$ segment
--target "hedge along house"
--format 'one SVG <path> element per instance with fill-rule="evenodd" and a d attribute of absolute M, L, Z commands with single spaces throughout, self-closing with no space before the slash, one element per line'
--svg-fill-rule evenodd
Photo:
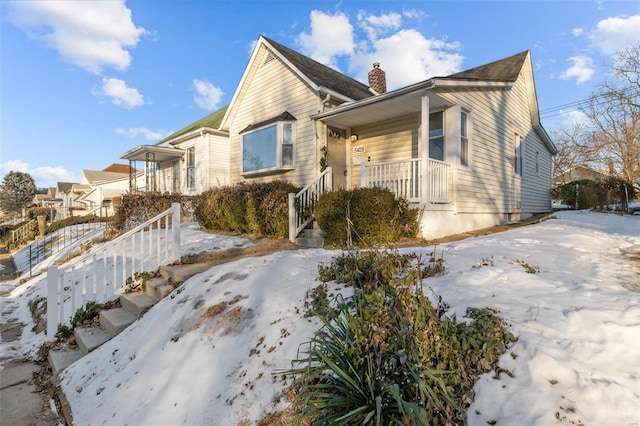
<path fill-rule="evenodd" d="M 143 179 L 136 179 L 135 175 L 130 176 L 129 187 L 131 193 L 142 191 L 165 193 L 178 193 L 188 195 L 196 195 L 214 187 L 230 184 L 229 167 L 229 140 L 228 133 L 219 129 L 222 120 L 228 108 L 225 107 L 171 134 L 154 145 L 141 145 L 121 155 L 120 158 L 128 160 L 132 169 L 136 169 L 137 162 L 143 162 Z"/>
<path fill-rule="evenodd" d="M 434 238 L 516 220 L 551 209 L 551 158 L 557 150 L 540 123 L 530 53 L 526 51 L 495 62 L 445 77 L 434 78 L 386 93 L 385 75 L 376 63 L 369 75 L 369 87 L 271 40 L 260 37 L 220 127 L 221 131 L 228 132 L 230 141 L 230 174 L 232 183 L 287 180 L 306 189 L 290 199 L 290 239 L 294 239 L 306 224 L 304 209 L 311 208 L 321 192 L 341 187 L 376 186 L 386 187 L 422 210 L 421 231 L 424 238 Z"/>

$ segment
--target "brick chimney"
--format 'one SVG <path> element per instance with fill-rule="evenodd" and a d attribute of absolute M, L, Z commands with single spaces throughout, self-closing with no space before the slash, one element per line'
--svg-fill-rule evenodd
<path fill-rule="evenodd" d="M 380 66 L 379 62 L 375 62 L 373 65 L 373 69 L 369 72 L 368 76 L 370 88 L 380 94 L 386 93 L 386 81 L 385 72 L 379 68 Z"/>

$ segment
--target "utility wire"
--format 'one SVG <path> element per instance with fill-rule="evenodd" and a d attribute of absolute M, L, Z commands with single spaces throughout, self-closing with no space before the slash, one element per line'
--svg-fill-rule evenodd
<path fill-rule="evenodd" d="M 545 109 L 540 111 L 541 118 L 549 118 L 579 110 L 595 101 L 594 106 L 600 106 L 605 104 L 608 102 L 603 98 L 607 98 L 611 95 L 608 93 L 604 93 L 602 94 L 596 95 L 577 101 Z M 635 92 L 633 87 L 629 87 L 619 92 L 625 96 L 633 97 L 640 96 L 640 92 Z"/>

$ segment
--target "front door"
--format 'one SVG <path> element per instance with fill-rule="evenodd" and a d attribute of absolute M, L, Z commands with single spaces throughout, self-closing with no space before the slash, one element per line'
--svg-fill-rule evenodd
<path fill-rule="evenodd" d="M 333 189 L 346 188 L 347 184 L 346 139 L 346 132 L 345 130 L 328 127 L 327 140 L 327 158 L 328 166 L 332 168 Z"/>

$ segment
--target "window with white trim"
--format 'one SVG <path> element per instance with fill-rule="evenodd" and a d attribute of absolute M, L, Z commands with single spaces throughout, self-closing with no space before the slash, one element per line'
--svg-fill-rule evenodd
<path fill-rule="evenodd" d="M 243 173 L 257 173 L 280 169 L 284 170 L 293 169 L 294 163 L 295 123 L 280 121 L 276 123 L 245 133 L 242 137 L 243 166 L 242 169 Z"/>
<path fill-rule="evenodd" d="M 460 119 L 461 117 L 460 128 L 461 133 L 460 144 L 460 165 L 467 167 L 469 166 L 469 141 L 468 124 L 468 120 L 469 116 L 467 111 L 461 109 Z"/>
<path fill-rule="evenodd" d="M 444 120 L 444 115 L 443 111 L 429 113 L 429 158 L 444 161 Z"/>
<path fill-rule="evenodd" d="M 195 165 L 195 147 L 188 147 L 186 154 L 186 185 L 187 189 L 194 189 L 195 187 L 196 170 Z"/>
<path fill-rule="evenodd" d="M 516 174 L 523 177 L 524 157 L 524 140 L 520 135 L 516 134 L 514 144 L 514 169 Z"/>

